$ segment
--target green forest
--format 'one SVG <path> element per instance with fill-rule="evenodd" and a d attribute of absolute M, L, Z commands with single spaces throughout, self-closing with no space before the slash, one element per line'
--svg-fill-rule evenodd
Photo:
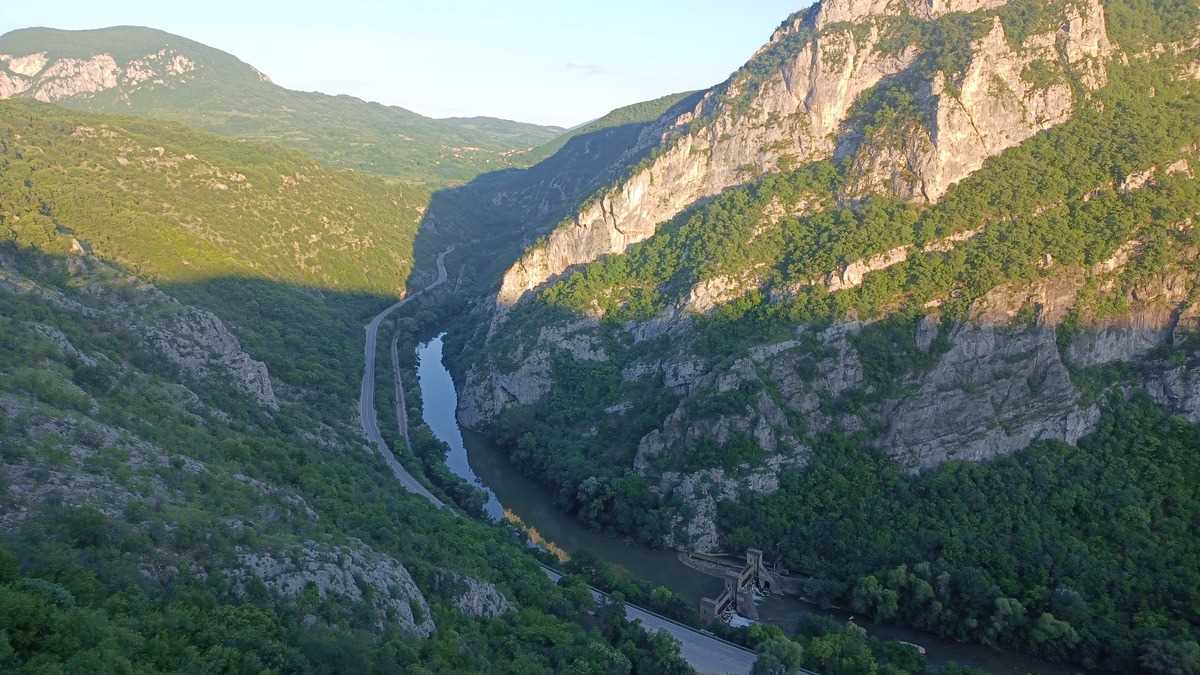
<path fill-rule="evenodd" d="M 1017 455 L 982 464 L 953 462 L 918 477 L 906 475 L 888 458 L 847 437 L 827 437 L 817 444 L 809 467 L 783 476 L 780 490 L 770 496 L 750 495 L 722 505 L 721 522 L 733 548 L 761 547 L 780 557 L 790 570 L 817 578 L 808 592 L 818 601 L 847 606 L 878 621 L 900 621 L 953 639 L 975 641 L 1125 673 L 1140 666 L 1153 673 L 1191 672 L 1200 666 L 1195 619 L 1200 602 L 1200 456 L 1200 430 L 1168 416 L 1146 400 L 1110 401 L 1099 430 L 1074 447 L 1059 443 L 1041 443 Z"/>

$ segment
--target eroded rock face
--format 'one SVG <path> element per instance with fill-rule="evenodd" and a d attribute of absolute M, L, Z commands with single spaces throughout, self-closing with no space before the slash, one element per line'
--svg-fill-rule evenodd
<path fill-rule="evenodd" d="M 545 327 L 540 330 L 535 344 L 527 351 L 523 348 L 518 352 L 507 356 L 519 365 L 507 370 L 498 367 L 495 363 L 477 364 L 468 371 L 466 384 L 460 393 L 458 415 L 460 422 L 467 427 L 476 427 L 492 419 L 505 408 L 536 403 L 549 392 L 552 384 L 551 359 L 559 352 L 581 362 L 600 362 L 608 360 L 608 356 L 590 331 L 599 325 L 594 321 L 586 319 L 565 324 Z"/>
<path fill-rule="evenodd" d="M 669 113 L 644 133 L 658 149 L 652 158 L 612 189 L 599 192 L 582 210 L 530 250 L 505 273 L 496 301 L 501 308 L 514 304 L 531 290 L 605 254 L 618 253 L 651 236 L 659 225 L 698 201 L 780 167 L 781 162 L 809 161 L 840 154 L 854 158 L 848 198 L 881 191 L 935 203 L 952 185 L 980 168 L 984 160 L 1068 119 L 1077 106 L 1066 70 L 1088 89 L 1100 88 L 1106 80 L 1105 60 L 1110 52 L 1103 9 L 1098 0 L 1071 5 L 1060 30 L 1029 37 L 1021 46 L 1010 45 L 999 17 L 994 17 L 990 31 L 972 46 L 972 58 L 963 74 L 935 72 L 915 88 L 925 118 L 932 122 L 912 125 L 886 139 L 866 139 L 848 118 L 854 104 L 893 76 L 926 77 L 914 67 L 920 55 L 917 47 L 882 49 L 885 27 L 880 18 L 905 13 L 931 20 L 950 12 L 994 9 L 1006 3 L 1001 0 L 905 0 L 828 0 L 786 21 L 751 63 L 778 61 L 759 82 L 740 75 L 705 94 L 691 111 Z"/>
<path fill-rule="evenodd" d="M 436 629 L 427 601 L 403 564 L 393 558 L 376 553 L 364 545 L 353 547 L 324 547 L 310 541 L 304 546 L 285 555 L 269 552 L 242 552 L 239 556 L 240 567 L 225 571 L 227 575 L 242 592 L 251 577 L 260 580 L 269 591 L 286 598 L 297 598 L 311 585 L 322 600 L 333 595 L 355 603 L 369 602 L 378 612 L 377 629 L 395 627 L 416 637 L 429 637 Z"/>
<path fill-rule="evenodd" d="M 535 403 L 548 393 L 552 384 L 549 356 L 548 352 L 538 351 L 530 358 L 523 361 L 515 371 L 504 373 L 486 370 L 486 366 L 477 366 L 468 371 L 466 384 L 459 400 L 458 418 L 464 426 L 474 428 L 495 418 L 498 413 L 511 406 L 527 405 Z"/>
<path fill-rule="evenodd" d="M 147 346 L 162 353 L 192 378 L 201 379 L 215 376 L 225 379 L 265 408 L 277 409 L 279 405 L 267 366 L 244 351 L 239 340 L 222 320 L 211 312 L 183 304 L 151 284 L 118 271 L 90 253 L 90 246 L 74 239 L 66 261 L 67 269 L 79 285 L 81 292 L 98 301 L 96 305 L 86 306 L 58 291 L 41 286 L 11 271 L 0 257 L 0 285 L 17 293 L 37 295 L 42 301 L 96 321 L 101 325 L 119 325 L 139 335 Z M 94 365 L 94 358 L 77 351 L 60 332 L 49 326 L 37 328 L 67 353 L 86 365 Z"/>
<path fill-rule="evenodd" d="M 0 63 L 4 63 L 11 72 L 28 77 L 32 77 L 36 75 L 44 68 L 48 61 L 45 51 L 18 57 L 5 55 L 0 54 Z"/>
<path fill-rule="evenodd" d="M 516 610 L 516 606 L 497 589 L 494 584 L 457 573 L 446 573 L 438 577 L 436 591 L 444 597 L 449 597 L 451 606 L 467 616 L 473 618 L 493 619 Z"/>
<path fill-rule="evenodd" d="M 7 98 L 18 95 L 28 90 L 30 84 L 27 79 L 16 76 L 11 76 L 8 74 L 0 71 L 0 99 Z"/>
<path fill-rule="evenodd" d="M 931 468 L 953 459 L 980 461 L 1017 452 L 1040 440 L 1058 440 L 1072 444 L 1094 429 L 1100 414 L 1098 407 L 1081 403 L 1056 345 L 1054 328 L 1037 327 L 1027 330 L 968 324 L 959 328 L 951 338 L 951 347 L 934 369 L 921 378 L 917 392 L 897 403 L 887 416 L 888 428 L 879 444 L 902 465 L 916 471 Z"/>
<path fill-rule="evenodd" d="M 201 379 L 216 376 L 227 380 L 262 406 L 276 410 L 279 406 L 267 366 L 244 351 L 239 340 L 222 320 L 211 312 L 183 304 L 151 284 L 118 271 L 90 253 L 90 246 L 74 239 L 67 260 L 68 271 L 82 284 L 82 292 L 106 302 L 107 312 L 89 309 L 96 316 L 118 321 L 140 335 L 148 346 L 163 354 L 192 378 Z M 69 304 L 73 301 L 48 291 L 45 298 L 51 302 Z M 113 282 L 135 292 L 122 295 L 113 292 Z M 71 306 L 76 311 L 83 312 L 85 308 Z"/>
<path fill-rule="evenodd" d="M 856 22 L 870 16 L 897 16 L 907 13 L 927 20 L 937 18 L 952 12 L 972 12 L 980 10 L 997 8 L 1007 4 L 1008 0 L 824 0 L 821 4 L 816 20 L 817 26 L 821 28 L 843 22 Z"/>
<path fill-rule="evenodd" d="M 186 56 L 171 49 L 166 48 L 120 64 L 110 53 L 99 53 L 87 58 L 63 58 L 49 59 L 45 52 L 23 55 L 0 55 L 0 63 L 9 73 L 0 68 L 0 99 L 21 95 L 28 96 L 43 102 L 54 102 L 116 90 L 122 97 L 127 97 L 142 86 L 158 85 L 185 80 L 198 66 Z"/>
<path fill-rule="evenodd" d="M 1103 10 L 1098 0 L 1070 8 L 1061 31 L 1032 36 L 1019 46 L 1012 46 L 1000 18 L 994 16 L 990 31 L 972 46 L 972 59 L 961 75 L 938 73 L 926 85 L 917 89 L 921 115 L 935 121 L 931 128 L 914 121 L 901 128 L 883 129 L 867 140 L 850 135 L 838 153 L 851 154 L 848 148 L 863 143 L 854 154 L 846 195 L 855 198 L 883 192 L 930 203 L 938 201 L 952 185 L 979 169 L 985 160 L 1023 142 L 1035 134 L 1067 121 L 1078 105 L 1068 77 L 1073 73 L 1088 91 L 1098 89 L 1106 83 L 1105 60 L 1111 53 Z"/>
<path fill-rule="evenodd" d="M 1172 338 L 1180 305 L 1188 298 L 1188 285 L 1186 277 L 1180 274 L 1172 274 L 1156 278 L 1153 282 L 1138 289 L 1135 294 L 1139 297 L 1137 305 L 1128 312 L 1093 323 L 1088 330 L 1073 338 L 1068 351 L 1070 362 L 1080 366 L 1095 366 L 1121 361 L 1133 361 L 1168 343 Z"/>
<path fill-rule="evenodd" d="M 1200 310 L 1192 300 L 1194 274 L 1172 268 L 1143 278 L 1127 291 L 1127 311 L 1081 320 L 1064 341 L 1061 326 L 1078 308 L 1080 291 L 1092 281 L 1107 290 L 1139 254 L 1141 243 L 1132 240 L 1091 269 L 1062 268 L 1037 283 L 996 287 L 973 304 L 966 321 L 943 323 L 935 308 L 915 326 L 913 348 L 931 357 L 929 364 L 886 376 L 895 385 L 882 392 L 865 368 L 856 340 L 870 325 L 848 320 L 825 328 L 798 326 L 795 338 L 749 347 L 739 359 L 711 361 L 676 348 L 668 358 L 624 364 L 621 376 L 629 382 L 660 377 L 664 392 L 680 398 L 677 408 L 640 440 L 633 467 L 665 502 L 686 505 L 663 545 L 717 551 L 721 541 L 715 521 L 718 503 L 747 491 L 768 493 L 778 488 L 779 474 L 809 462 L 811 433 L 861 434 L 911 472 L 925 471 L 951 460 L 982 461 L 1015 453 L 1040 440 L 1074 443 L 1095 429 L 1101 413 L 1095 397 L 1085 396 L 1073 378 L 1082 370 L 1117 362 L 1134 363 L 1140 380 L 1131 384 L 1189 420 L 1200 421 L 1200 361 L 1163 357 L 1164 349 L 1194 343 L 1200 330 Z M 705 443 L 723 447 L 747 440 L 762 450 L 764 456 L 738 467 L 685 470 L 690 454 Z M 676 338 L 684 342 L 689 335 L 686 324 L 677 324 Z M 948 248 L 953 242 L 939 240 L 926 248 Z M 618 408 L 638 405 L 625 399 Z"/>
<path fill-rule="evenodd" d="M 756 270 L 751 270 L 740 275 L 734 276 L 724 275 L 698 283 L 692 289 L 689 295 L 683 302 L 683 311 L 688 314 L 700 315 L 707 314 L 719 306 L 725 304 L 742 296 L 749 290 L 758 288 L 762 284 L 761 274 L 756 274 Z"/>
<path fill-rule="evenodd" d="M 1147 390 L 1151 397 L 1158 403 L 1176 411 L 1193 424 L 1200 424 L 1200 364 L 1193 363 L 1172 368 L 1165 368 L 1153 376 L 1148 383 Z"/>
<path fill-rule="evenodd" d="M 503 306 L 517 301 L 524 293 L 570 268 L 605 254 L 619 252 L 653 234 L 658 224 L 674 216 L 687 206 L 776 167 L 783 156 L 802 160 L 831 155 L 833 148 L 826 137 L 836 129 L 856 97 L 886 77 L 909 67 L 915 57 L 915 49 L 894 55 L 882 55 L 874 48 L 880 37 L 876 28 L 866 43 L 858 41 L 849 27 L 831 32 L 809 42 L 763 83 L 745 112 L 726 102 L 740 96 L 738 81 L 710 91 L 691 110 L 661 120 L 645 133 L 654 135 L 663 152 L 612 190 L 602 192 L 568 223 L 553 232 L 544 245 L 534 248 L 506 273 L 497 301 Z M 811 30 L 811 11 L 795 29 L 798 33 Z M 791 32 L 777 33 L 772 43 L 783 41 Z M 704 124 L 691 124 L 703 118 Z"/>
<path fill-rule="evenodd" d="M 230 378 L 243 391 L 252 397 L 261 405 L 271 408 L 279 408 L 266 364 L 252 358 L 242 350 L 240 342 L 217 316 L 205 310 L 187 308 L 163 324 L 147 328 L 147 340 L 166 356 L 193 377 L 204 378 L 212 371 L 219 371 Z"/>
<path fill-rule="evenodd" d="M 120 69 L 111 55 L 103 54 L 87 59 L 76 59 L 66 58 L 58 60 L 46 70 L 42 77 L 34 85 L 34 98 L 43 102 L 52 102 L 84 94 L 100 92 L 117 86 Z"/>
<path fill-rule="evenodd" d="M 1129 311 L 1085 321 L 1062 341 L 1061 326 L 1078 303 L 1078 295 L 1089 277 L 1121 270 L 1138 246 L 1126 245 L 1113 259 L 1097 265 L 1095 270 L 1066 270 L 1031 285 L 998 287 L 975 303 L 967 320 L 946 328 L 934 313 L 919 322 L 914 337 L 916 349 L 928 353 L 943 331 L 945 342 L 931 367 L 889 375 L 897 380 L 894 394 L 880 396 L 866 378 L 853 339 L 865 327 L 855 323 L 836 324 L 817 336 L 753 347 L 746 358 L 709 372 L 687 392 L 676 411 L 642 439 L 635 468 L 655 485 L 657 493 L 686 503 L 689 517 L 678 522 L 669 544 L 715 550 L 715 504 L 723 499 L 734 499 L 741 490 L 769 492 L 777 488 L 778 471 L 805 464 L 804 432 L 833 431 L 847 433 L 870 431 L 871 441 L 910 471 L 925 471 L 950 460 L 983 461 L 1017 452 L 1040 440 L 1074 443 L 1095 429 L 1101 415 L 1096 401 L 1083 396 L 1073 379 L 1073 371 L 1119 362 L 1136 364 L 1136 385 L 1162 405 L 1194 422 L 1200 421 L 1200 361 L 1161 356 L 1164 348 L 1193 344 L 1200 329 L 1200 310 L 1188 299 L 1195 280 L 1179 270 L 1167 270 L 1144 279 L 1128 292 Z M 747 467 L 741 479 L 711 470 L 689 473 L 656 470 L 656 465 L 673 455 L 684 456 L 700 442 L 724 443 L 734 429 L 751 433 L 769 456 L 763 463 Z M 747 383 L 759 383 L 773 405 L 747 404 L 744 414 L 696 417 L 689 412 L 695 401 Z M 855 412 L 834 414 L 823 403 L 836 401 L 847 393 L 862 399 Z M 770 435 L 756 432 L 770 427 Z"/>

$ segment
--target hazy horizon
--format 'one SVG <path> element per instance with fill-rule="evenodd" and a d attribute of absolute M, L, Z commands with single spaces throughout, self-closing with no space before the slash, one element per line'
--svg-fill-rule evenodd
<path fill-rule="evenodd" d="M 136 0 L 103 6 L 68 0 L 51 7 L 34 5 L 0 8 L 0 34 L 29 26 L 76 30 L 132 25 L 161 29 L 230 53 L 265 73 L 281 86 L 397 105 L 431 117 L 493 117 L 569 128 L 592 120 L 615 108 L 677 92 L 706 88 L 723 80 L 756 50 L 787 15 L 812 3 L 805 0 L 759 0 L 747 7 L 702 0 L 681 13 L 674 3 L 619 0 L 599 6 L 536 0 L 505 5 L 479 0 L 436 2 L 418 0 L 398 6 L 372 1 L 346 2 L 246 3 L 218 0 L 201 8 Z"/>

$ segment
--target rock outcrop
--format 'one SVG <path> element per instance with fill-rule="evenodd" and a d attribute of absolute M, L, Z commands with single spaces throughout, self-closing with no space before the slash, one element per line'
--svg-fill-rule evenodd
<path fill-rule="evenodd" d="M 953 184 L 979 169 L 985 160 L 1069 119 L 1076 107 L 1076 94 L 1071 87 L 1072 75 L 1087 90 L 1096 90 L 1106 82 L 1105 60 L 1110 53 L 1103 11 L 1098 1 L 1071 8 L 1060 30 L 1027 38 L 1022 45 L 1012 46 L 1000 17 L 993 17 L 989 33 L 972 45 L 972 58 L 961 74 L 939 72 L 916 90 L 921 116 L 933 120 L 931 127 L 914 118 L 905 124 L 881 127 L 870 139 L 850 134 L 838 154 L 854 156 L 846 193 L 849 198 L 884 193 L 931 203 L 939 200 Z"/>
<path fill-rule="evenodd" d="M 951 460 L 980 461 L 1015 453 L 1040 440 L 1074 443 L 1095 429 L 1100 417 L 1100 401 L 1075 379 L 1112 363 L 1136 364 L 1136 378 L 1123 385 L 1126 391 L 1143 391 L 1161 404 L 1193 421 L 1200 421 L 1200 362 L 1178 357 L 1200 334 L 1200 311 L 1192 299 L 1197 280 L 1186 268 L 1163 269 L 1120 291 L 1117 282 L 1143 252 L 1141 243 L 1131 240 L 1108 259 L 1088 269 L 1057 268 L 1040 282 L 999 286 L 976 301 L 965 319 L 944 324 L 934 304 L 912 330 L 912 350 L 925 356 L 905 371 L 870 374 L 860 352 L 860 339 L 872 326 L 849 319 L 827 327 L 796 326 L 794 339 L 762 343 L 739 351 L 736 358 L 700 357 L 686 351 L 691 335 L 687 318 L 675 317 L 665 329 L 677 342 L 665 358 L 622 362 L 623 354 L 613 354 L 627 382 L 659 377 L 663 393 L 680 398 L 677 407 L 640 440 L 632 468 L 651 483 L 663 502 L 685 505 L 662 545 L 715 551 L 721 543 L 715 520 L 719 501 L 736 499 L 744 491 L 768 493 L 777 489 L 780 473 L 807 464 L 811 434 L 830 432 L 856 435 L 883 450 L 909 471 L 922 472 Z M 689 468 L 693 454 L 706 445 L 725 448 L 750 442 L 762 454 L 736 466 Z M 1080 292 L 1091 287 L 1123 294 L 1122 311 L 1097 316 L 1079 315 Z M 543 327 L 541 334 L 583 342 L 596 326 L 590 322 Z M 515 359 L 536 362 L 554 353 L 572 359 L 570 350 L 539 340 Z M 927 250 L 947 250 L 979 233 L 971 232 L 925 245 Z M 614 401 L 615 415 L 639 407 L 636 398 Z M 552 371 L 538 382 L 547 392 L 554 387 Z M 625 327 L 634 339 L 645 323 Z"/>
<path fill-rule="evenodd" d="M 942 331 L 949 330 L 932 365 L 887 375 L 896 380 L 888 391 L 877 391 L 865 376 L 853 338 L 866 327 L 848 322 L 796 340 L 753 347 L 747 357 L 705 375 L 691 387 L 675 412 L 642 440 L 635 469 L 654 481 L 661 496 L 687 503 L 690 517 L 679 521 L 669 544 L 706 549 L 715 543 L 715 524 L 708 520 L 720 499 L 735 499 L 739 491 L 773 492 L 779 470 L 805 464 L 804 431 L 868 432 L 875 444 L 911 471 L 924 471 L 950 460 L 980 461 L 1017 452 L 1038 441 L 1055 440 L 1072 444 L 1095 429 L 1101 415 L 1096 398 L 1084 395 L 1075 380 L 1077 374 L 1113 363 L 1136 364 L 1135 377 L 1125 385 L 1145 392 L 1155 401 L 1193 421 L 1200 421 L 1200 365 L 1192 358 L 1178 361 L 1197 337 L 1199 309 L 1190 301 L 1195 275 L 1174 268 L 1149 276 L 1127 291 L 1128 311 L 1080 320 L 1083 324 L 1064 330 L 1063 323 L 1077 311 L 1079 295 L 1091 276 L 1082 270 L 1065 269 L 1035 284 L 997 287 L 974 304 L 968 319 L 950 327 L 940 326 L 935 312 L 918 323 L 914 336 L 916 349 L 927 354 Z M 732 427 L 751 432 L 764 450 L 769 449 L 766 461 L 745 468 L 740 479 L 712 469 L 691 473 L 657 470 L 655 462 L 673 454 L 683 457 L 699 442 L 723 443 Z M 748 403 L 740 416 L 691 415 L 695 401 L 750 383 L 761 388 L 757 403 Z M 852 393 L 860 400 L 855 412 L 834 415 L 823 404 Z M 1102 276 L 1120 272 L 1137 246 L 1124 246 L 1118 260 L 1096 266 Z M 1175 348 L 1174 356 L 1163 356 L 1163 350 Z"/>
<path fill-rule="evenodd" d="M 244 351 L 239 340 L 222 320 L 211 312 L 184 304 L 149 283 L 123 273 L 91 254 L 86 243 L 74 239 L 65 264 L 82 291 L 95 304 L 85 305 L 56 290 L 43 286 L 23 277 L 0 262 L 0 286 L 19 293 L 35 295 L 47 303 L 87 317 L 104 325 L 120 326 L 139 336 L 147 347 L 165 356 L 195 381 L 215 376 L 224 379 L 265 408 L 277 409 L 279 405 L 267 366 Z M 95 365 L 94 358 L 77 350 L 61 332 L 50 326 L 38 326 L 37 330 L 52 340 L 66 353 L 86 365 Z"/>
<path fill-rule="evenodd" d="M 279 407 L 267 367 L 263 362 L 254 359 L 242 350 L 240 341 L 216 315 L 205 310 L 188 307 L 170 317 L 168 321 L 147 327 L 145 334 L 148 342 L 193 378 L 204 378 L 216 371 L 227 377 L 241 390 L 263 406 L 274 409 Z"/>
<path fill-rule="evenodd" d="M 466 374 L 467 385 L 462 388 L 459 400 L 458 416 L 461 423 L 469 427 L 476 427 L 492 419 L 501 411 L 511 406 L 535 404 L 549 392 L 552 384 L 552 358 L 559 352 L 579 361 L 605 361 L 608 357 L 588 330 L 598 326 L 595 321 L 581 320 L 562 326 L 546 327 L 540 331 L 536 343 L 527 354 L 523 351 L 512 358 L 519 366 L 507 371 L 487 362 L 476 364 Z"/>
<path fill-rule="evenodd" d="M 225 572 L 237 588 L 244 591 L 250 579 L 258 579 L 269 591 L 286 598 L 298 598 L 311 586 L 320 598 L 337 597 L 353 603 L 369 603 L 376 611 L 376 628 L 382 630 L 391 626 L 418 637 L 429 637 L 436 629 L 427 601 L 403 564 L 393 558 L 375 552 L 363 545 L 352 547 L 323 547 L 311 541 L 304 546 L 285 555 L 269 552 L 240 552 L 238 566 Z"/>
<path fill-rule="evenodd" d="M 1039 440 L 1057 440 L 1072 444 L 1093 430 L 1101 412 L 1094 404 L 1084 403 L 1072 383 L 1070 373 L 1057 345 L 1052 304 L 1044 304 L 1036 324 L 1028 327 L 994 322 L 985 317 L 987 299 L 983 300 L 972 318 L 949 335 L 949 349 L 928 372 L 918 377 L 910 396 L 882 405 L 879 412 L 887 430 L 877 443 L 901 464 L 913 470 L 929 469 L 950 460 L 980 461 L 1017 452 Z M 1058 289 L 1073 299 L 1074 286 L 1037 288 L 1030 294 L 1036 298 Z M 1025 293 L 1019 293 L 1018 309 L 1028 304 Z"/>
<path fill-rule="evenodd" d="M 494 584 L 465 575 L 454 573 L 442 573 L 437 576 L 434 591 L 440 595 L 449 599 L 451 605 L 466 616 L 473 618 L 493 619 L 516 610 L 516 606 L 496 588 Z"/>
<path fill-rule="evenodd" d="M 173 49 L 164 48 L 121 63 L 111 53 L 99 53 L 86 58 L 48 58 L 45 52 L 21 55 L 0 54 L 0 99 L 20 95 L 29 96 L 41 102 L 56 102 L 115 90 L 123 98 L 127 98 L 138 89 L 145 86 L 176 84 L 187 80 L 198 67 L 193 60 Z"/>
<path fill-rule="evenodd" d="M 225 378 L 263 407 L 276 410 L 279 406 L 267 366 L 244 351 L 239 340 L 219 317 L 209 311 L 182 304 L 153 285 L 131 276 L 124 275 L 89 253 L 90 246 L 74 239 L 67 262 L 70 270 L 85 283 L 84 290 L 92 296 L 102 298 L 111 305 L 110 314 L 151 319 L 131 322 L 147 345 L 167 358 L 194 379 L 203 379 L 216 375 Z M 110 281 L 116 277 L 122 284 L 138 291 L 131 294 L 114 293 Z"/>

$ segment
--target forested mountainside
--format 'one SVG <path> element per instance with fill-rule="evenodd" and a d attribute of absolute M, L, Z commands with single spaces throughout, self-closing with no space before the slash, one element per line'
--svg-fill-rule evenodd
<path fill-rule="evenodd" d="M 605 165 L 604 180 L 492 282 L 491 292 L 461 324 L 452 355 L 462 381 L 460 420 L 490 433 L 527 472 L 556 488 L 561 505 L 586 522 L 663 546 L 709 551 L 755 546 L 812 580 L 810 596 L 952 636 L 1119 672 L 1187 672 L 1200 664 L 1200 491 L 1195 452 L 1200 411 L 1195 220 L 1200 204 L 1200 7 L 1188 0 L 887 2 L 827 0 L 789 18 L 749 63 L 724 84 L 680 103 L 640 129 L 624 160 Z"/>
<path fill-rule="evenodd" d="M 24 97 L 94 112 L 124 113 L 175 121 L 228 136 L 274 141 L 304 151 L 326 164 L 400 178 L 430 187 L 463 182 L 483 172 L 533 163 L 527 152 L 557 137 L 564 130 L 489 118 L 431 119 L 401 108 L 366 102 L 352 97 L 293 91 L 273 84 L 267 76 L 231 55 L 190 40 L 153 29 L 127 26 L 85 31 L 67 31 L 42 28 L 15 30 L 0 37 L 0 98 Z"/>
<path fill-rule="evenodd" d="M 439 509 L 406 492 L 359 432 L 355 415 L 364 321 L 404 293 L 417 221 L 407 191 L 374 177 L 328 168 L 279 147 L 225 139 L 169 123 L 68 111 L 33 102 L 2 102 L 0 106 L 0 606 L 0 670 L 7 672 L 688 672 L 673 643 L 628 624 L 619 611 L 597 611 L 586 586 L 551 584 L 514 533 Z M 398 448 L 403 462 L 414 462 L 412 451 Z"/>

